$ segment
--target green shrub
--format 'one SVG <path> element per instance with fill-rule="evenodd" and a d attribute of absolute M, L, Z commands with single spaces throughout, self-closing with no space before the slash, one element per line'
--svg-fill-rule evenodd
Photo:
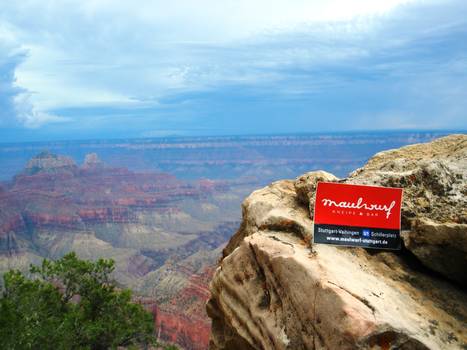
<path fill-rule="evenodd" d="M 78 259 L 75 253 L 70 253 L 56 261 L 44 260 L 41 266 L 31 266 L 29 278 L 18 271 L 10 271 L 4 275 L 4 284 L 0 301 L 0 349 L 7 349 L 114 349 L 119 346 L 144 348 L 154 343 L 152 315 L 140 305 L 132 302 L 130 290 L 118 290 L 109 277 L 114 269 L 114 261 L 101 259 L 95 262 Z"/>

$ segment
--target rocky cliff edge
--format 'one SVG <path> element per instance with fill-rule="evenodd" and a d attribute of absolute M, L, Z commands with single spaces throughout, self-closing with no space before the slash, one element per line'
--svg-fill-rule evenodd
<path fill-rule="evenodd" d="M 279 181 L 252 193 L 243 203 L 243 222 L 224 250 L 210 285 L 211 297 L 207 305 L 207 311 L 212 320 L 211 349 L 227 350 L 274 349 L 467 349 L 467 339 L 467 135 L 453 135 L 425 144 L 418 144 L 376 154 L 366 165 L 342 180 L 324 171 L 308 173 L 294 180 Z M 404 196 L 402 212 L 403 248 L 400 252 L 393 252 L 312 244 L 313 195 L 317 181 L 336 181 L 347 183 L 404 187 Z"/>

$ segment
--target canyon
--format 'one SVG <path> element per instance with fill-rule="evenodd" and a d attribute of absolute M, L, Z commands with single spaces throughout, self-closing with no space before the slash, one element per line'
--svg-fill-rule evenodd
<path fill-rule="evenodd" d="M 369 134 L 304 135 L 151 139 L 15 144 L 0 144 L 0 264 L 0 273 L 14 268 L 26 271 L 31 263 L 38 264 L 45 258 L 57 258 L 72 250 L 85 259 L 111 258 L 116 262 L 115 281 L 123 288 L 131 288 L 135 298 L 153 313 L 156 333 L 160 339 L 175 344 L 184 349 L 202 350 L 208 347 L 211 331 L 211 322 L 204 309 L 210 294 L 208 286 L 225 246 L 241 224 L 241 203 L 248 194 L 270 182 L 283 178 L 293 178 L 306 171 L 323 168 L 341 177 L 362 164 L 375 152 L 415 142 L 430 141 L 440 133 L 386 133 L 381 136 Z M 420 224 L 419 230 L 431 231 L 434 227 Z M 296 195 L 308 198 L 307 194 L 298 191 Z M 419 255 L 428 254 L 421 249 Z"/>
<path fill-rule="evenodd" d="M 212 252 L 225 242 L 237 225 L 235 214 L 227 209 L 229 198 L 236 200 L 235 192 L 241 188 L 241 183 L 229 184 L 220 180 L 181 181 L 172 175 L 160 172 L 137 173 L 124 168 L 107 167 L 96 154 L 88 154 L 80 167 L 69 157 L 42 152 L 27 163 L 23 171 L 14 177 L 11 182 L 3 184 L 0 191 L 0 272 L 15 268 L 26 271 L 30 263 L 40 263 L 42 258 L 57 258 L 69 251 L 75 251 L 82 258 L 94 259 L 100 257 L 113 258 L 116 263 L 115 279 L 120 286 L 133 289 L 136 298 L 145 298 L 145 303 L 154 315 L 155 327 L 161 339 L 179 344 L 187 349 L 206 349 L 209 336 L 210 323 L 204 311 L 204 306 L 208 296 L 207 286 L 216 256 Z M 219 222 L 212 220 L 213 213 L 222 210 L 224 220 Z M 216 201 L 224 204 L 215 207 Z M 174 232 L 174 228 L 184 228 Z"/>

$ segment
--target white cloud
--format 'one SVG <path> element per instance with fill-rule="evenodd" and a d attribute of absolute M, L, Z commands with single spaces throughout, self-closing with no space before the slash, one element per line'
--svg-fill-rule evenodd
<path fill-rule="evenodd" d="M 387 58 L 381 62 L 369 62 L 373 71 L 383 74 L 406 74 L 407 62 L 387 59 L 391 50 L 409 49 L 411 42 L 431 31 L 438 32 L 443 25 L 452 25 L 453 10 L 446 10 L 446 16 L 436 0 L 333 0 L 327 1 L 313 0 L 237 0 L 123 1 L 108 0 L 78 1 L 29 0 L 5 3 L 0 10 L 0 41 L 7 42 L 11 50 L 27 50 L 28 55 L 15 69 L 15 86 L 28 92 L 14 99 L 19 121 L 28 126 L 35 126 L 50 122 L 65 121 L 50 111 L 62 108 L 93 106 L 133 106 L 155 104 L 165 96 L 180 92 L 209 90 L 228 85 L 256 85 L 274 89 L 286 95 L 299 95 L 337 87 L 347 83 L 347 77 L 339 72 L 340 66 L 346 69 L 359 60 L 369 60 L 382 53 Z M 421 16 L 412 12 L 418 6 L 435 9 Z M 335 71 L 325 73 L 331 65 Z M 458 14 L 454 21 L 462 19 Z"/>
<path fill-rule="evenodd" d="M 31 94 L 23 92 L 16 95 L 13 100 L 15 108 L 16 116 L 19 122 L 28 128 L 35 128 L 47 123 L 65 122 L 69 120 L 67 118 L 51 114 L 37 109 L 32 105 L 31 101 Z"/>

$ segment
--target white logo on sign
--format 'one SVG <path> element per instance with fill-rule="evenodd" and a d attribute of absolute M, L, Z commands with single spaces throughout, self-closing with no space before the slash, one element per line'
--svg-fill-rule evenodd
<path fill-rule="evenodd" d="M 365 209 L 371 211 L 385 211 L 387 220 L 391 214 L 391 212 L 396 203 L 397 202 L 393 201 L 388 205 L 375 204 L 371 204 L 364 202 L 362 197 L 360 197 L 357 202 L 348 202 L 344 201 L 338 202 L 326 198 L 322 200 L 324 206 L 333 206 L 341 208 L 356 209 Z"/>

